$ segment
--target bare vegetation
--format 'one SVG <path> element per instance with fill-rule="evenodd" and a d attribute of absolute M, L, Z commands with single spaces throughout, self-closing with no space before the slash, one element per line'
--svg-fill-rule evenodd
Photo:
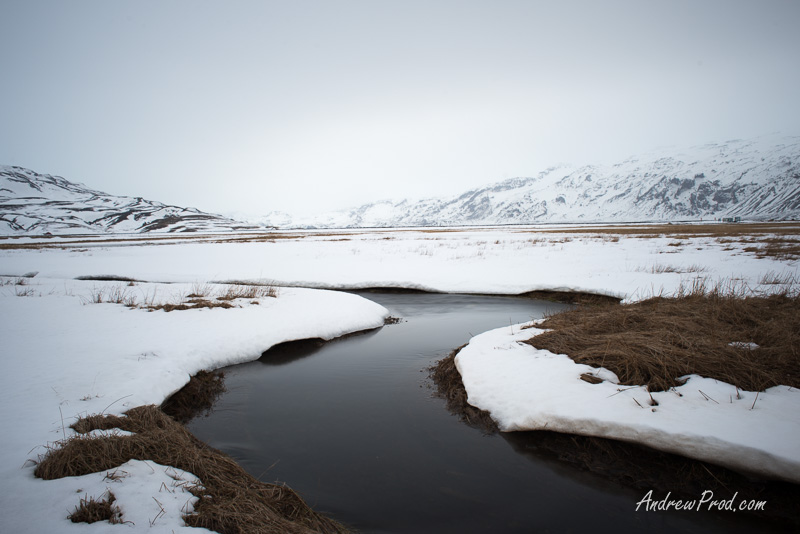
<path fill-rule="evenodd" d="M 120 304 L 133 309 L 144 309 L 150 311 L 162 310 L 167 312 L 181 310 L 208 308 L 231 308 L 237 306 L 231 302 L 240 299 L 246 299 L 257 305 L 257 299 L 267 297 L 275 298 L 279 295 L 276 287 L 266 284 L 253 285 L 237 284 L 227 284 L 220 290 L 209 284 L 194 284 L 189 294 L 171 299 L 171 301 L 157 301 L 155 292 L 149 293 L 136 292 L 131 288 L 136 286 L 129 283 L 95 288 L 91 291 L 89 296 L 83 298 L 83 304 L 111 303 Z"/>
<path fill-rule="evenodd" d="M 699 273 L 706 272 L 709 268 L 696 264 L 685 266 L 676 266 L 657 263 L 649 267 L 638 267 L 634 270 L 637 272 L 647 272 L 652 274 L 675 273 Z"/>
<path fill-rule="evenodd" d="M 568 464 L 577 469 L 594 473 L 606 479 L 645 491 L 652 490 L 663 495 L 668 493 L 688 499 L 696 499 L 703 491 L 710 490 L 717 496 L 728 498 L 766 500 L 769 504 L 765 512 L 754 513 L 760 519 L 781 528 L 797 529 L 800 525 L 800 517 L 797 513 L 797 503 L 800 498 L 800 486 L 784 482 L 759 480 L 716 465 L 652 449 L 642 445 L 595 437 L 572 435 L 542 430 L 538 431 L 502 433 L 503 437 L 518 453 L 531 457 L 537 462 L 555 462 L 559 465 Z M 469 405 L 466 392 L 454 361 L 461 346 L 430 369 L 430 375 L 435 384 L 438 396 L 445 399 L 449 411 L 458 416 L 461 421 L 487 434 L 498 433 L 499 429 L 489 413 Z M 583 305 L 583 309 L 594 309 L 600 313 L 622 306 L 594 301 L 592 308 Z"/>
<path fill-rule="evenodd" d="M 573 304 L 597 305 L 604 304 L 619 304 L 621 299 L 613 296 L 591 293 L 567 291 L 537 290 L 518 295 L 517 296 L 562 303 Z"/>
<path fill-rule="evenodd" d="M 135 434 L 94 437 L 79 435 L 59 443 L 44 455 L 35 469 L 35 476 L 48 480 L 111 470 L 132 459 L 151 461 L 193 473 L 201 480 L 202 486 L 188 488 L 199 499 L 193 512 L 183 517 L 187 525 L 206 528 L 223 534 L 308 533 L 312 532 L 339 533 L 348 531 L 344 526 L 315 512 L 292 490 L 284 485 L 263 483 L 248 474 L 231 458 L 199 441 L 182 426 L 154 406 L 143 406 L 131 410 L 124 416 L 94 416 L 79 420 L 72 428 L 85 432 L 100 428 L 118 428 Z"/>
<path fill-rule="evenodd" d="M 487 434 L 492 434 L 498 432 L 498 427 L 488 412 L 475 407 L 468 403 L 467 394 L 460 376 L 455 364 L 455 358 L 462 348 L 467 345 L 463 345 L 453 351 L 445 358 L 429 369 L 430 375 L 437 387 L 437 395 L 445 400 L 448 410 L 456 414 L 462 422 Z"/>
<path fill-rule="evenodd" d="M 781 285 L 789 287 L 800 283 L 800 279 L 796 273 L 784 271 L 780 273 L 773 271 L 768 271 L 763 275 L 759 281 L 760 284 L 765 285 Z"/>
<path fill-rule="evenodd" d="M 277 290 L 273 285 L 263 284 L 247 284 L 239 282 L 237 283 L 229 284 L 222 294 L 216 298 L 219 300 L 252 299 L 264 297 L 277 297 Z"/>
<path fill-rule="evenodd" d="M 87 496 L 81 499 L 79 504 L 75 509 L 68 517 L 72 522 L 77 523 L 79 522 L 92 523 L 99 521 L 107 521 L 112 524 L 123 524 L 122 515 L 119 507 L 113 504 L 116 499 L 113 493 L 108 491 L 103 499 L 97 500 L 93 497 Z"/>
<path fill-rule="evenodd" d="M 663 391 L 682 384 L 681 377 L 694 374 L 725 381 L 745 390 L 758 391 L 777 385 L 800 386 L 800 297 L 784 293 L 768 296 L 744 296 L 727 293 L 718 288 L 709 290 L 700 283 L 674 298 L 657 297 L 624 306 L 581 307 L 551 316 L 538 327 L 552 330 L 531 338 L 528 343 L 535 347 L 570 356 L 575 362 L 606 368 L 616 373 L 623 385 L 647 385 L 651 391 Z M 756 343 L 756 350 L 742 350 L 743 344 Z"/>
<path fill-rule="evenodd" d="M 43 239 L 38 242 L 18 242 L 13 238 L 0 238 L 0 249 L 35 249 L 52 248 L 77 250 L 81 247 L 111 243 L 134 245 L 163 245 L 184 244 L 189 242 L 228 243 L 273 243 L 279 241 L 312 238 L 356 238 L 366 235 L 377 237 L 389 234 L 388 238 L 394 238 L 401 233 L 444 235 L 467 231 L 472 233 L 488 230 L 482 227 L 446 228 L 428 228 L 378 229 L 341 231 L 251 232 L 232 235 L 198 234 L 194 235 L 151 235 L 99 238 L 91 236 L 58 236 L 54 239 Z M 511 232 L 552 236 L 554 234 L 580 234 L 596 237 L 608 242 L 617 242 L 620 236 L 648 238 L 669 237 L 682 241 L 700 237 L 708 237 L 720 239 L 732 239 L 738 242 L 740 238 L 755 236 L 757 240 L 776 239 L 780 242 L 786 240 L 790 247 L 797 247 L 797 237 L 800 232 L 800 222 L 781 222 L 728 223 L 624 224 L 602 224 L 555 228 L 509 228 Z M 487 228 L 491 232 L 497 229 Z M 795 241 L 793 245 L 787 241 Z"/>
<path fill-rule="evenodd" d="M 25 297 L 34 296 L 35 292 L 33 288 L 29 287 L 24 287 L 16 286 L 14 290 L 14 294 L 19 297 Z"/>
<path fill-rule="evenodd" d="M 75 278 L 76 280 L 87 281 L 113 281 L 126 282 L 133 283 L 141 281 L 130 277 L 115 275 L 87 275 L 85 276 L 79 276 Z"/>
<path fill-rule="evenodd" d="M 193 376 L 187 384 L 163 403 L 160 409 L 180 423 L 185 424 L 200 413 L 207 413 L 211 410 L 216 399 L 225 391 L 224 378 L 224 371 L 218 370 L 209 372 L 202 370 Z"/>
<path fill-rule="evenodd" d="M 761 258 L 774 258 L 782 260 L 795 260 L 800 258 L 800 238 L 787 236 L 775 236 L 766 239 L 760 240 L 757 245 L 745 247 L 743 251 L 752 253 Z"/>

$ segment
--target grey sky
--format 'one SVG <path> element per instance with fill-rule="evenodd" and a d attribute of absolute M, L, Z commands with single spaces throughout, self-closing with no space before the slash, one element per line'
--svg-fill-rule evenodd
<path fill-rule="evenodd" d="M 437 196 L 515 176 L 529 176 L 557 162 L 607 163 L 662 145 L 684 145 L 774 133 L 800 134 L 800 0 L 777 0 L 395 1 L 77 1 L 0 0 L 0 162 L 62 176 L 114 194 L 133 195 L 218 212 L 239 211 L 255 213 L 280 210 L 298 213 L 347 207 L 374 199 Z"/>

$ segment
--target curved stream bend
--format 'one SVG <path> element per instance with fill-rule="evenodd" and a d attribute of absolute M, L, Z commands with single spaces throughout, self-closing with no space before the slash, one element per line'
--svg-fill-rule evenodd
<path fill-rule="evenodd" d="M 261 360 L 225 369 L 227 390 L 209 417 L 195 419 L 187 426 L 199 438 L 233 456 L 247 471 L 264 481 L 285 481 L 316 509 L 362 532 L 430 533 L 565 531 L 620 532 L 640 529 L 689 532 L 734 531 L 740 524 L 704 514 L 635 512 L 636 504 L 645 493 L 624 487 L 552 459 L 499 434 L 487 435 L 463 424 L 446 410 L 444 400 L 434 397 L 427 370 L 475 334 L 512 323 L 525 322 L 566 306 L 523 298 L 436 294 L 367 293 L 362 295 L 387 307 L 392 315 L 404 318 L 400 323 L 325 344 L 306 342 L 268 351 Z"/>

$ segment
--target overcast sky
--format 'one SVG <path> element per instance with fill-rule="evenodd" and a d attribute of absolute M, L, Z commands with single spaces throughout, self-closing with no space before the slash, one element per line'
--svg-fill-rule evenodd
<path fill-rule="evenodd" d="M 376 199 L 447 195 L 515 176 L 530 176 L 555 163 L 608 163 L 663 145 L 681 146 L 775 133 L 800 135 L 800 0 L 790 0 L 380 1 L 227 0 L 89 1 L 1 0 L 0 11 L 0 162 L 58 175 L 113 194 L 129 195 L 216 212 L 265 213 L 274 209 L 301 214 L 353 206 Z"/>

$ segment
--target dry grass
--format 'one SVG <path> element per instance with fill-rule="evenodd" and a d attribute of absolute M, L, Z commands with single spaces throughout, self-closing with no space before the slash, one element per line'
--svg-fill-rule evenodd
<path fill-rule="evenodd" d="M 571 304 L 593 305 L 618 304 L 621 299 L 611 296 L 592 293 L 542 290 L 536 290 L 516 295 L 522 297 L 526 297 L 539 300 Z"/>
<path fill-rule="evenodd" d="M 252 299 L 264 297 L 270 297 L 274 298 L 278 296 L 277 288 L 270 284 L 260 284 L 240 282 L 229 283 L 229 284 L 223 293 L 216 298 L 219 300 Z"/>
<path fill-rule="evenodd" d="M 762 236 L 771 234 L 786 235 L 797 235 L 800 231 L 800 223 L 794 222 L 770 222 L 766 223 L 740 223 L 730 224 L 726 223 L 686 224 L 679 223 L 675 224 L 619 225 L 603 225 L 565 229 L 559 229 L 558 233 L 597 233 L 603 235 L 623 235 L 646 238 L 653 237 L 671 237 L 677 240 L 683 240 L 699 237 L 744 237 L 758 235 Z"/>
<path fill-rule="evenodd" d="M 229 309 L 235 307 L 234 305 L 228 302 L 212 301 L 204 299 L 192 299 L 181 303 L 167 303 L 151 304 L 143 306 L 133 306 L 136 307 L 140 307 L 149 311 L 157 311 L 159 310 L 167 312 L 184 310 L 208 308 L 208 309 L 217 308 Z"/>
<path fill-rule="evenodd" d="M 247 473 L 229 457 L 199 441 L 182 426 L 154 406 L 142 406 L 129 411 L 123 417 L 111 416 L 92 416 L 80 420 L 72 427 L 84 431 L 111 427 L 134 432 L 129 436 L 88 437 L 80 435 L 63 441 L 46 453 L 35 469 L 35 476 L 48 480 L 111 470 L 132 459 L 153 461 L 195 474 L 203 484 L 190 490 L 199 498 L 194 512 L 183 517 L 187 525 L 206 528 L 223 534 L 302 533 L 318 532 L 327 533 L 348 532 L 344 526 L 313 511 L 294 491 L 283 485 L 262 483 Z"/>
<path fill-rule="evenodd" d="M 798 277 L 796 272 L 788 272 L 784 271 L 779 273 L 771 270 L 764 274 L 759 281 L 759 284 L 766 285 L 782 285 L 788 287 L 800 283 L 800 279 Z"/>
<path fill-rule="evenodd" d="M 77 523 L 79 522 L 92 523 L 100 521 L 107 521 L 112 524 L 119 524 L 123 523 L 121 511 L 118 506 L 114 505 L 116 498 L 112 492 L 108 491 L 104 499 L 96 500 L 92 497 L 87 496 L 81 499 L 79 504 L 75 509 L 68 517 L 72 522 Z"/>
<path fill-rule="evenodd" d="M 453 351 L 445 358 L 429 369 L 430 376 L 433 380 L 437 389 L 437 395 L 445 400 L 448 410 L 458 415 L 460 420 L 470 426 L 478 429 L 487 434 L 492 434 L 498 432 L 498 427 L 488 412 L 475 407 L 467 402 L 467 394 L 460 376 L 455 364 L 455 358 L 460 350 L 467 345 L 463 345 Z"/>
<path fill-rule="evenodd" d="M 29 287 L 28 278 L 32 278 L 37 273 L 32 273 L 32 277 L 29 272 L 29 275 L 19 276 L 10 276 L 0 275 L 0 287 L 11 286 L 13 287 L 13 295 L 20 297 L 28 297 L 37 295 L 33 287 Z"/>
<path fill-rule="evenodd" d="M 680 376 L 695 374 L 728 382 L 744 390 L 761 391 L 775 385 L 800 386 L 800 297 L 787 295 L 757 296 L 744 297 L 699 289 L 674 298 L 657 297 L 625 306 L 583 307 L 553 315 L 537 327 L 553 330 L 531 338 L 528 342 L 534 347 L 569 356 L 578 363 L 607 368 L 616 373 L 623 385 L 647 385 L 651 391 L 662 391 L 681 384 Z M 760 347 L 752 350 L 731 346 L 732 342 L 755 343 Z"/>
<path fill-rule="evenodd" d="M 758 480 L 716 465 L 652 449 L 641 445 L 602 438 L 572 435 L 548 431 L 502 433 L 503 437 L 519 453 L 537 462 L 556 462 L 557 467 L 567 464 L 580 471 L 587 471 L 629 487 L 638 488 L 643 492 L 653 490 L 656 494 L 665 495 L 669 492 L 676 498 L 695 499 L 706 490 L 714 491 L 715 498 L 731 499 L 737 493 L 737 499 L 765 500 L 769 503 L 765 512 L 755 514 L 759 519 L 780 528 L 797 529 L 800 525 L 800 516 L 797 512 L 800 499 L 800 485 L 777 481 Z M 455 365 L 455 359 L 460 347 L 429 370 L 440 397 L 445 399 L 448 409 L 465 423 L 487 434 L 498 433 L 498 428 L 487 412 L 478 409 L 468 404 L 467 394 Z"/>
<path fill-rule="evenodd" d="M 776 236 L 760 240 L 756 246 L 745 247 L 743 251 L 755 254 L 758 258 L 772 258 L 791 261 L 800 258 L 800 241 L 797 237 L 785 236 Z"/>
<path fill-rule="evenodd" d="M 215 288 L 210 283 L 205 283 L 195 282 L 192 286 L 190 292 L 185 298 L 204 298 L 210 296 L 215 292 Z"/>
<path fill-rule="evenodd" d="M 26 297 L 35 296 L 35 290 L 29 287 L 25 287 L 15 286 L 14 292 L 15 296 L 22 297 Z"/>
<path fill-rule="evenodd" d="M 84 276 L 79 276 L 75 278 L 76 280 L 87 281 L 113 281 L 126 282 L 133 283 L 141 281 L 130 277 L 115 275 L 86 275 Z"/>
<path fill-rule="evenodd" d="M 709 268 L 697 264 L 693 264 L 685 266 L 678 266 L 656 263 L 649 267 L 637 267 L 634 272 L 647 272 L 653 274 L 676 273 L 699 273 L 706 272 Z"/>
<path fill-rule="evenodd" d="M 57 248 L 66 249 L 110 243 L 132 245 L 170 245 L 191 242 L 226 243 L 271 243 L 282 240 L 297 240 L 307 238 L 378 236 L 388 234 L 393 237 L 400 233 L 450 234 L 464 232 L 496 231 L 495 227 L 472 227 L 454 228 L 420 227 L 416 228 L 400 228 L 380 230 L 372 229 L 341 231 L 251 232 L 229 235 L 210 234 L 152 235 L 98 238 L 93 236 L 67 235 L 44 239 L 39 242 L 18 242 L 14 237 L 0 238 L 0 250 Z M 607 241 L 617 241 L 620 236 L 640 237 L 644 238 L 669 236 L 681 240 L 699 237 L 733 238 L 752 236 L 796 236 L 800 234 L 800 223 L 791 221 L 779 222 L 738 223 L 734 224 L 706 223 L 696 224 L 676 223 L 631 225 L 627 224 L 604 224 L 549 228 L 523 228 L 508 227 L 511 232 L 529 234 L 579 234 L 594 235 Z"/>
<path fill-rule="evenodd" d="M 137 298 L 127 286 L 121 284 L 119 285 L 95 288 L 91 291 L 89 296 L 81 298 L 84 304 L 93 304 L 108 303 L 121 304 L 131 308 L 139 307 Z"/>
<path fill-rule="evenodd" d="M 268 284 L 229 283 L 215 298 L 216 290 L 211 284 L 194 284 L 188 295 L 174 298 L 172 302 L 156 302 L 156 294 L 138 296 L 131 288 L 132 282 L 127 285 L 121 284 L 96 288 L 91 291 L 88 297 L 82 297 L 83 304 L 90 304 L 109 303 L 120 304 L 133 309 L 144 309 L 150 311 L 162 310 L 166 312 L 206 308 L 231 308 L 236 306 L 230 302 L 239 299 L 250 299 L 251 303 L 258 304 L 257 299 L 265 297 L 277 298 L 279 292 L 275 286 Z"/>
<path fill-rule="evenodd" d="M 225 390 L 223 371 L 219 370 L 210 372 L 201 370 L 191 378 L 189 382 L 180 390 L 169 398 L 162 404 L 161 409 L 168 415 L 182 424 L 186 423 L 201 413 L 208 413 L 212 408 L 215 401 Z"/>

